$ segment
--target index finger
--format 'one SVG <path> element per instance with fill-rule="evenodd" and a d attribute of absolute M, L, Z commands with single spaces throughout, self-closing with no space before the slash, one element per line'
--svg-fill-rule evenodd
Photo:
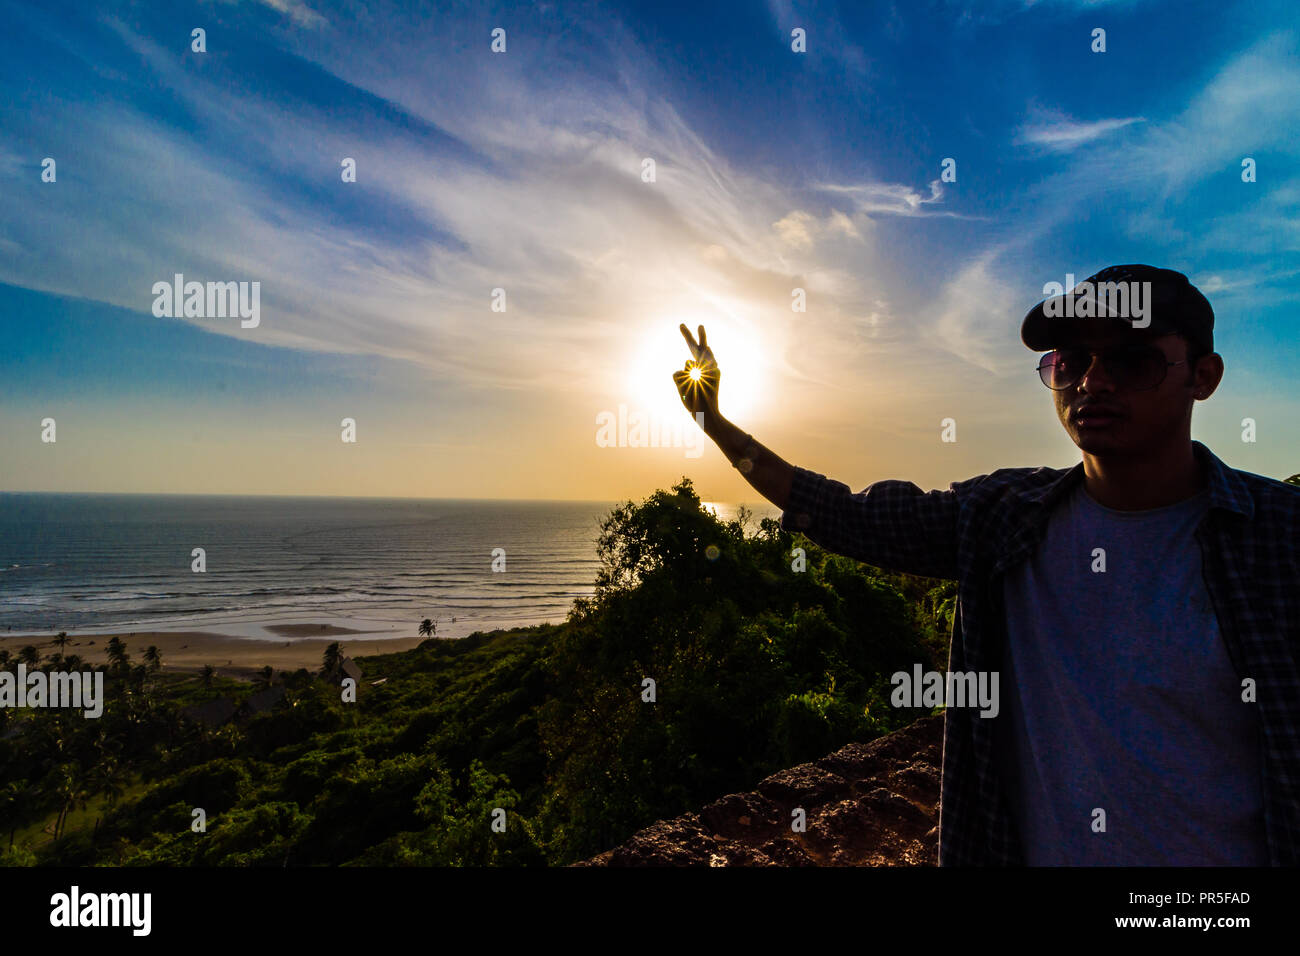
<path fill-rule="evenodd" d="M 700 347 L 685 324 L 684 323 L 679 326 L 681 332 L 685 338 L 692 352 L 694 359 L 698 361 L 700 358 Z"/>

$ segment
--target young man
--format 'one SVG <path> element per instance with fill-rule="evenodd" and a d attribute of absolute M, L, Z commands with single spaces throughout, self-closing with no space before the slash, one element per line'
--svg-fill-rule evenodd
<path fill-rule="evenodd" d="M 1083 456 L 1073 469 L 1005 468 L 926 493 L 910 482 L 885 479 L 854 495 L 846 485 L 784 461 L 718 414 L 718 369 L 701 326 L 698 344 L 682 326 L 695 360 L 673 375 L 688 411 L 703 412 L 704 430 L 754 487 L 783 511 L 782 525 L 831 550 L 879 567 L 959 581 L 949 671 L 998 674 L 1003 697 L 996 717 L 982 717 L 976 706 L 946 710 L 939 840 L 940 865 L 1300 865 L 1300 487 L 1230 468 L 1189 435 L 1192 404 L 1213 394 L 1223 374 L 1223 359 L 1213 351 L 1213 311 L 1183 274 L 1142 265 L 1113 266 L 1029 311 L 1021 325 L 1022 342 L 1043 355 L 1038 374 L 1054 396 L 1057 416 Z M 1110 283 L 1131 283 L 1141 298 L 1120 300 Z"/>

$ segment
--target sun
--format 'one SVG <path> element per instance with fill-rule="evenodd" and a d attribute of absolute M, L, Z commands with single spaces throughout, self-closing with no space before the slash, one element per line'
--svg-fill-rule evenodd
<path fill-rule="evenodd" d="M 765 371 L 762 351 L 752 331 L 738 322 L 720 316 L 666 315 L 646 326 L 634 340 L 633 350 L 629 356 L 626 381 L 629 403 L 647 414 L 670 419 L 677 415 L 689 417 L 678 395 L 671 373 L 683 368 L 692 355 L 678 328 L 683 323 L 697 336 L 700 323 L 705 326 L 708 342 L 720 369 L 719 409 L 732 422 L 751 417 L 759 412 L 763 395 L 760 387 Z M 692 369 L 692 378 L 698 381 L 700 372 Z"/>

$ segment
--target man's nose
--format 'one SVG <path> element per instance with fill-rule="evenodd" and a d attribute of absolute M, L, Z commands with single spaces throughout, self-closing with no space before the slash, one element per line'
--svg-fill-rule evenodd
<path fill-rule="evenodd" d="M 1113 382 L 1109 379 L 1100 353 L 1091 353 L 1091 363 L 1078 384 L 1079 389 L 1092 393 L 1100 391 L 1113 391 L 1115 387 Z"/>

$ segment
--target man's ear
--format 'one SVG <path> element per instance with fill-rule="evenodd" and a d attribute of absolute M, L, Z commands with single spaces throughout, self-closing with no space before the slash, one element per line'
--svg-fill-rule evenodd
<path fill-rule="evenodd" d="M 1222 379 L 1224 372 L 1224 365 L 1221 355 L 1216 352 L 1212 352 L 1198 360 L 1193 381 L 1193 397 L 1201 401 L 1207 399 L 1214 393 Z"/>

